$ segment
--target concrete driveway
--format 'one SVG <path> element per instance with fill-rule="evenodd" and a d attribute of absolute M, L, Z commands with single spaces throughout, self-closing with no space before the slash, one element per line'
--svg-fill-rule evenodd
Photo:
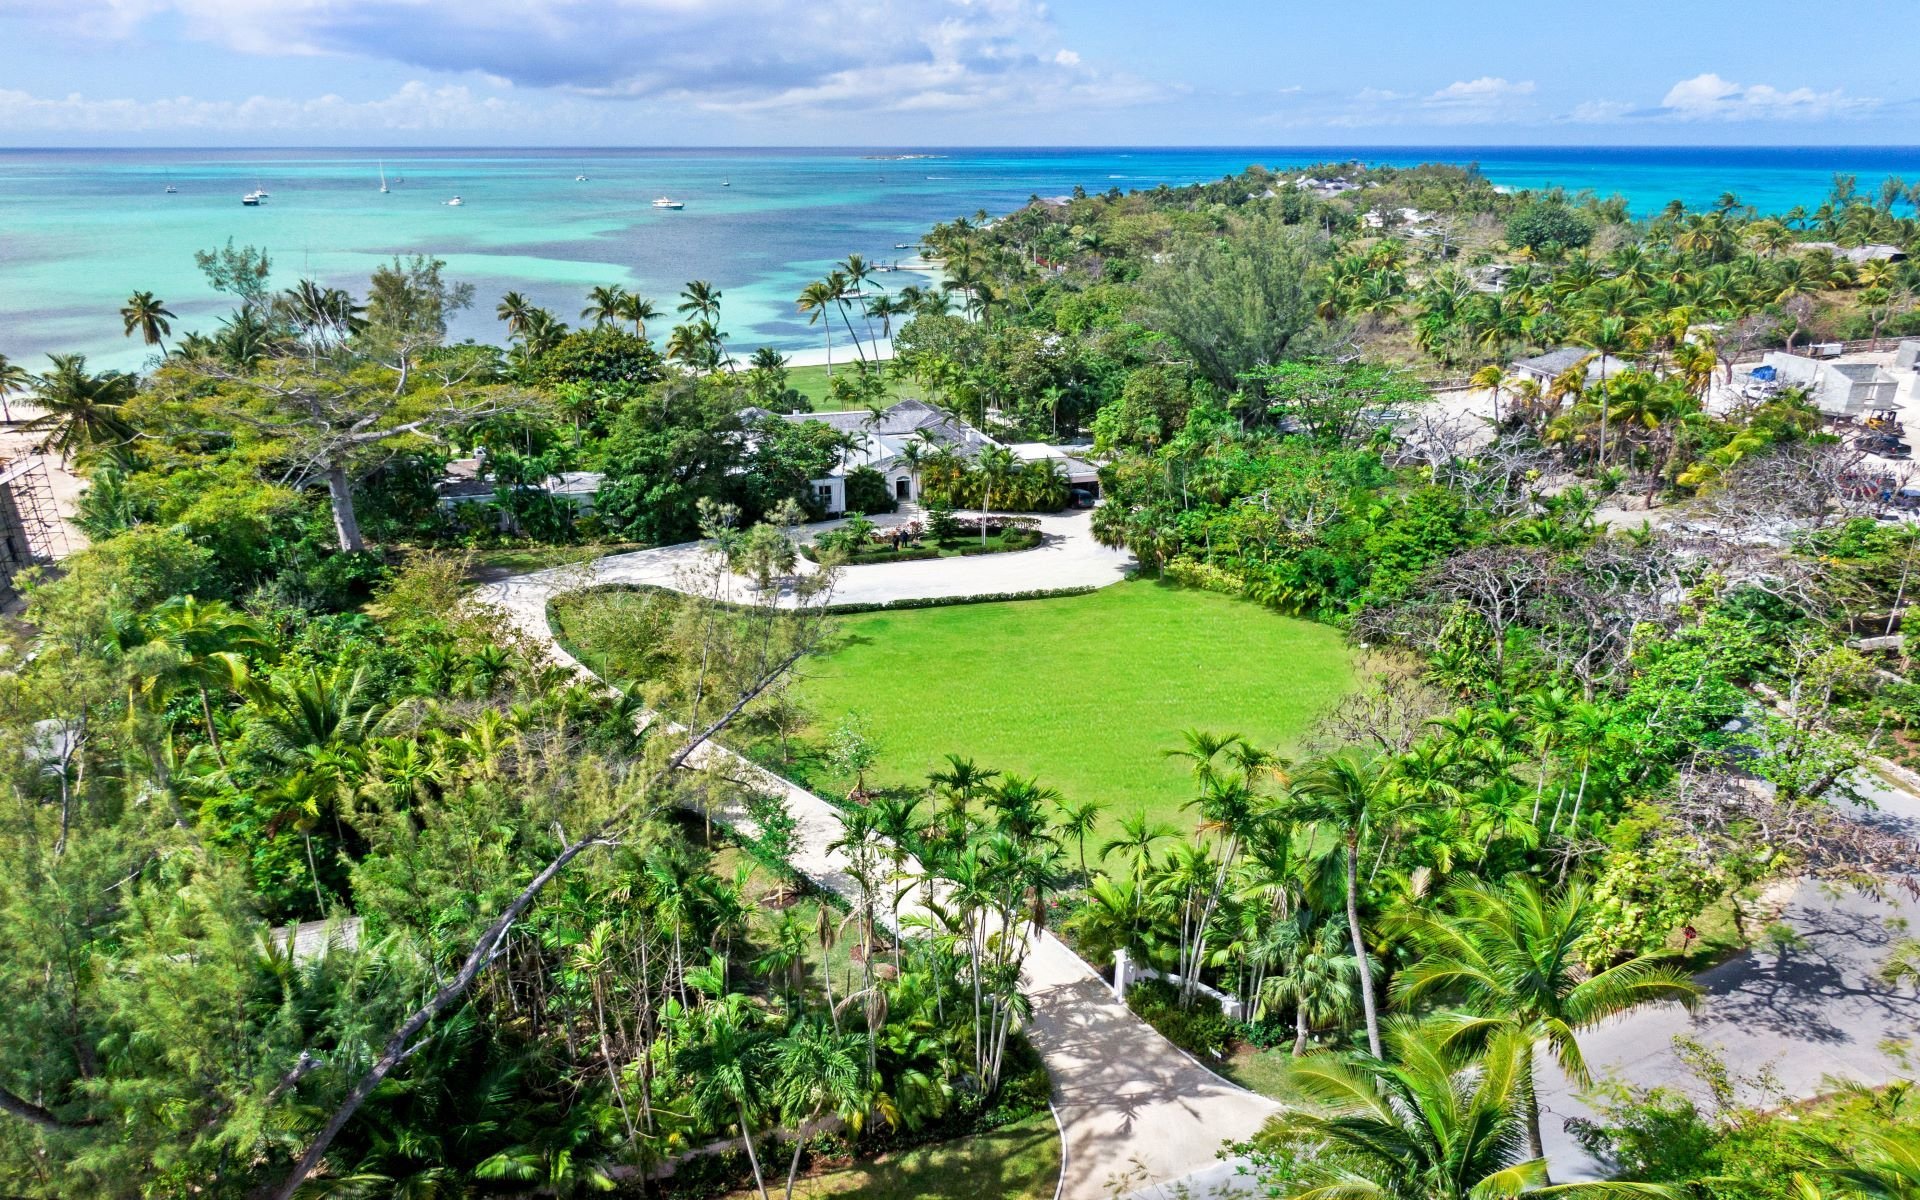
<path fill-rule="evenodd" d="M 1091 509 L 1038 517 L 1043 543 L 1030 551 L 843 567 L 830 602 L 837 604 L 890 602 L 908 599 L 998 595 L 1034 591 L 1106 586 L 1123 580 L 1135 562 L 1130 552 L 1102 547 L 1091 535 Z M 543 629 L 545 605 L 555 595 L 599 585 L 654 586 L 692 592 L 709 585 L 703 572 L 711 558 L 705 542 L 693 542 L 608 556 L 590 563 L 531 572 L 480 586 L 476 594 L 487 603 L 538 616 Z M 752 596 L 751 582 L 733 575 L 723 585 L 728 596 L 743 599 Z M 804 527 L 800 539 L 810 540 L 839 522 Z M 801 558 L 798 573 L 810 576 L 820 568 Z M 783 594 L 780 603 L 792 606 L 792 594 Z"/>
<path fill-rule="evenodd" d="M 1779 1092 L 1767 1097 L 1745 1087 L 1743 1100 L 1765 1102 L 1826 1092 L 1836 1078 L 1878 1085 L 1913 1074 L 1896 1049 L 1920 1034 L 1920 998 L 1891 989 L 1876 977 L 1890 947 L 1901 935 L 1890 923 L 1904 920 L 1920 935 L 1920 903 L 1895 886 L 1880 898 L 1807 880 L 1794 890 L 1780 919 L 1803 936 L 1804 949 L 1747 952 L 1697 977 L 1707 994 L 1693 1016 L 1674 1004 L 1641 1010 L 1583 1034 L 1581 1046 L 1596 1079 L 1612 1075 L 1640 1087 L 1665 1086 L 1704 1098 L 1704 1091 L 1677 1054 L 1673 1039 L 1684 1036 L 1719 1051 L 1735 1074 L 1750 1079 L 1764 1070 L 1773 1076 Z M 1544 1139 L 1557 1181 L 1599 1178 L 1605 1167 L 1585 1154 L 1565 1128 L 1567 1120 L 1593 1116 L 1560 1072 L 1541 1061 Z M 1920 835 L 1920 798 L 1873 778 L 1861 788 L 1879 807 L 1861 817 L 1908 838 Z"/>

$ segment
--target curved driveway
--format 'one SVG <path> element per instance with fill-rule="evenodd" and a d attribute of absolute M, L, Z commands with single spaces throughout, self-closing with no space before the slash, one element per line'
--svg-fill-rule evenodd
<path fill-rule="evenodd" d="M 1250 1137 L 1279 1106 L 1212 1074 L 1131 1013 L 1100 976 L 1051 933 L 1043 933 L 1026 960 L 1022 986 L 1033 1007 L 1026 1034 L 1047 1065 L 1063 1136 L 1062 1200 L 1101 1200 L 1148 1185 L 1174 1185 L 1189 1176 L 1214 1174 L 1223 1142 Z M 1110 584 L 1124 578 L 1132 558 L 1093 542 L 1088 511 L 1040 518 L 1046 543 L 1032 551 L 846 568 L 834 592 L 834 603 L 881 602 L 913 598 L 988 595 Z M 566 567 L 519 576 L 479 587 L 476 598 L 498 609 L 557 661 L 586 671 L 555 644 L 546 615 L 547 602 L 559 594 L 598 584 L 640 584 L 682 589 L 707 554 L 701 543 L 615 555 L 585 567 Z M 730 758 L 730 770 L 757 775 L 766 786 L 783 793 L 796 823 L 794 866 L 823 887 L 853 895 L 843 856 L 827 848 L 841 837 L 839 813 L 823 799 L 715 745 L 709 751 Z M 730 811 L 721 820 L 753 833 L 744 811 Z"/>

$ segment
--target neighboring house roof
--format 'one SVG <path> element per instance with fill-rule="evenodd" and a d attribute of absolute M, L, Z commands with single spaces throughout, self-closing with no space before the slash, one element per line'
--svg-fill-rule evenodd
<path fill-rule="evenodd" d="M 1629 368 L 1629 364 L 1609 355 L 1602 356 L 1589 349 L 1578 347 L 1562 347 L 1543 354 L 1516 361 L 1511 369 L 1540 375 L 1550 379 L 1559 376 L 1585 359 L 1593 358 L 1586 371 L 1589 378 L 1597 377 L 1603 369 L 1610 374 Z"/>
<path fill-rule="evenodd" d="M 1895 261 L 1905 258 L 1905 252 L 1899 246 L 1872 243 L 1850 248 L 1842 248 L 1836 243 L 1828 241 L 1801 242 L 1794 248 L 1800 251 L 1824 250 L 1855 265 L 1871 261 Z"/>
<path fill-rule="evenodd" d="M 351 917 L 303 922 L 293 926 L 277 926 L 269 931 L 275 949 L 285 952 L 291 940 L 291 958 L 302 963 L 317 960 L 333 949 L 355 950 L 359 946 L 363 918 Z"/>

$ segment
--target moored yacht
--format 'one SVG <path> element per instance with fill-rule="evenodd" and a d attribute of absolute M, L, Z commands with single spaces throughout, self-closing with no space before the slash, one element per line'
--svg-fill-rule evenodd
<path fill-rule="evenodd" d="M 652 203 L 652 208 L 678 210 L 684 208 L 684 202 L 671 199 L 664 195 L 655 199 Z"/>

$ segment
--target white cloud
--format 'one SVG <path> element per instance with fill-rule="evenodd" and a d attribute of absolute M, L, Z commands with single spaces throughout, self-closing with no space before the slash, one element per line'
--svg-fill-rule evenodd
<path fill-rule="evenodd" d="M 1615 122 L 1625 118 L 1634 111 L 1635 106 L 1624 102 L 1609 100 L 1595 100 L 1579 103 L 1567 117 L 1567 121 L 1586 124 L 1602 124 Z"/>
<path fill-rule="evenodd" d="M 1849 97 L 1839 88 L 1819 93 L 1805 86 L 1786 91 L 1766 84 L 1742 85 L 1709 72 L 1673 84 L 1661 102 L 1660 116 L 1679 121 L 1733 121 L 1822 119 L 1864 111 L 1880 104 L 1876 99 Z"/>
<path fill-rule="evenodd" d="M 1041 0 L 845 0 L 828 6 L 813 0 L 272 0 L 0 0 L 14 13 L 33 15 L 72 36 L 123 38 L 149 31 L 201 40 L 251 55 L 340 55 L 389 61 L 415 68 L 603 98 L 632 98 L 697 104 L 719 112 L 854 108 L 891 111 L 992 104 L 1030 110 L 1066 102 L 1124 105 L 1162 94 L 1158 87 L 1096 69 L 1060 42 Z"/>
<path fill-rule="evenodd" d="M 1536 90 L 1534 81 L 1511 82 L 1501 77 L 1483 76 L 1473 80 L 1455 82 L 1427 96 L 1428 103 L 1443 104 L 1489 104 L 1532 94 Z"/>

